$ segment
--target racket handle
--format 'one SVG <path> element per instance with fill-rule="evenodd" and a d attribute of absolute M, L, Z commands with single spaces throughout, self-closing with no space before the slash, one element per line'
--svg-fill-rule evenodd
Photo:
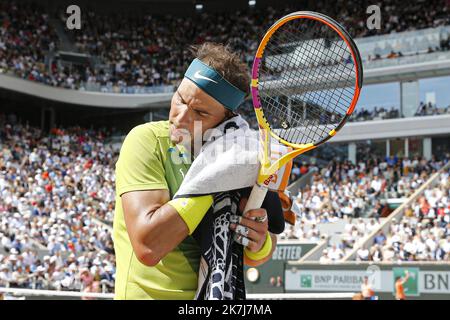
<path fill-rule="evenodd" d="M 262 186 L 256 183 L 252 189 L 252 190 L 245 207 L 244 212 L 244 213 L 252 209 L 257 209 L 261 208 L 263 202 L 267 193 L 268 189 L 266 186 Z"/>

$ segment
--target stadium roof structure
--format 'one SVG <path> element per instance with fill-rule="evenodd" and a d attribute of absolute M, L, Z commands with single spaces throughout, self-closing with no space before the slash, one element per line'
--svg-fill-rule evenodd
<path fill-rule="evenodd" d="M 137 94 L 120 94 L 80 91 L 53 87 L 33 82 L 10 76 L 0 74 L 1 80 L 1 84 L 0 89 L 4 89 L 62 103 L 73 104 L 77 104 L 96 107 L 121 108 L 139 108 L 143 107 L 154 108 L 169 107 L 169 103 L 173 93 Z M 407 81 L 442 76 L 450 75 L 450 53 L 448 59 L 427 61 L 409 64 L 405 64 L 382 67 L 364 69 L 364 85 L 401 81 Z M 320 84 L 320 76 L 313 79 L 308 80 L 316 86 Z M 293 88 L 292 94 L 298 93 L 297 88 Z M 276 87 L 278 81 L 274 80 L 272 84 Z M 330 84 L 323 84 L 324 88 Z"/>
<path fill-rule="evenodd" d="M 430 116 L 412 117 L 397 119 L 391 119 L 375 120 L 359 122 L 353 122 L 349 123 L 341 129 L 340 133 L 334 137 L 330 142 L 333 143 L 352 142 L 370 139 L 387 139 L 411 137 L 448 135 L 450 132 L 450 115 L 438 115 Z"/>
<path fill-rule="evenodd" d="M 422 62 L 374 68 L 368 68 L 364 69 L 364 85 L 406 81 L 435 77 L 445 76 L 450 75 L 450 52 L 447 59 Z M 298 81 L 293 81 L 282 77 L 278 80 L 260 81 L 265 84 L 263 89 L 267 91 L 283 88 L 285 92 L 288 91 L 292 94 L 301 94 L 300 89 L 313 87 L 317 90 L 321 90 L 336 86 L 341 87 L 346 86 L 347 82 L 343 83 L 339 86 L 341 79 L 336 73 L 333 73 L 335 78 L 333 82 L 328 73 L 318 73 L 310 72 L 312 73 L 299 72 Z M 327 68 L 340 68 L 345 69 L 339 65 L 338 66 L 326 67 L 319 70 L 323 72 Z M 301 83 L 302 88 L 294 86 Z M 290 84 L 287 87 L 286 83 Z"/>
<path fill-rule="evenodd" d="M 18 94 L 22 94 L 40 99 L 57 103 L 77 105 L 89 107 L 116 108 L 126 108 L 130 109 L 159 107 L 164 106 L 168 108 L 173 93 L 136 94 L 125 94 L 84 91 L 54 87 L 36 82 L 26 80 L 13 76 L 0 74 L 0 90 L 13 92 Z"/>

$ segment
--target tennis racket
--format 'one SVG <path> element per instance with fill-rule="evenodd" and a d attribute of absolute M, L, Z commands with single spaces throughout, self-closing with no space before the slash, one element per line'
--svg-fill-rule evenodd
<path fill-rule="evenodd" d="M 272 25 L 259 44 L 253 63 L 251 89 L 253 104 L 259 126 L 261 147 L 260 160 L 261 164 L 257 181 L 250 195 L 244 211 L 260 208 L 267 192 L 269 183 L 278 169 L 297 156 L 315 148 L 332 138 L 343 126 L 351 115 L 357 103 L 362 85 L 363 73 L 361 56 L 354 42 L 346 30 L 334 20 L 320 13 L 300 11 L 285 16 Z M 270 155 L 270 144 L 273 139 L 284 145 L 291 147 L 292 151 L 284 155 L 272 163 Z"/>

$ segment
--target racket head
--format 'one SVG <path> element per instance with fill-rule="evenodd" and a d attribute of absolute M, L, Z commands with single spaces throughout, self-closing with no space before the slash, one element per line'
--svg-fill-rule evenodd
<path fill-rule="evenodd" d="M 268 155 L 267 138 L 269 134 L 278 141 L 296 150 L 279 160 L 278 168 L 294 157 L 326 142 L 339 131 L 351 115 L 357 103 L 362 86 L 363 75 L 362 62 L 357 46 L 346 30 L 334 20 L 322 14 L 308 11 L 298 11 L 283 17 L 273 24 L 266 33 L 260 43 L 256 53 L 252 69 L 251 95 L 264 147 L 263 165 L 268 167 Z"/>

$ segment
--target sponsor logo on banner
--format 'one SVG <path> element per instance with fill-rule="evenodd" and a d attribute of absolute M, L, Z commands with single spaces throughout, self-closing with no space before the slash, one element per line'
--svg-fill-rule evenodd
<path fill-rule="evenodd" d="M 398 276 L 405 277 L 405 271 L 407 270 L 410 276 L 404 285 L 405 295 L 410 297 L 419 296 L 422 294 L 441 294 L 450 295 L 450 271 L 445 271 L 423 270 L 417 267 L 394 267 L 390 270 L 381 270 L 377 267 L 370 266 L 365 270 L 361 269 L 357 270 L 332 270 L 318 269 L 300 270 L 294 267 L 286 269 L 285 276 L 285 288 L 287 292 L 304 291 L 312 291 L 359 292 L 365 276 L 367 276 L 375 292 L 389 292 L 395 294 L 395 278 Z"/>
<path fill-rule="evenodd" d="M 406 275 L 405 271 L 408 271 L 409 275 L 409 277 L 405 284 L 403 285 L 405 294 L 407 296 L 419 296 L 419 268 L 409 268 L 403 267 L 399 268 L 393 268 L 392 270 L 394 287 L 393 285 L 393 292 L 395 295 L 395 278 L 400 277 L 404 278 Z"/>
<path fill-rule="evenodd" d="M 445 293 L 450 295 L 450 271 L 436 271 L 432 272 L 426 271 L 428 272 L 421 272 L 420 278 L 419 289 L 420 292 L 433 293 Z"/>
<path fill-rule="evenodd" d="M 300 286 L 303 288 L 311 288 L 312 286 L 312 275 L 301 275 L 301 281 Z"/>
<path fill-rule="evenodd" d="M 289 290 L 326 291 L 350 291 L 359 290 L 363 281 L 364 276 L 367 275 L 365 271 L 340 271 L 332 270 L 334 271 L 326 270 L 301 270 L 294 272 L 291 270 L 286 271 L 286 289 Z"/>

